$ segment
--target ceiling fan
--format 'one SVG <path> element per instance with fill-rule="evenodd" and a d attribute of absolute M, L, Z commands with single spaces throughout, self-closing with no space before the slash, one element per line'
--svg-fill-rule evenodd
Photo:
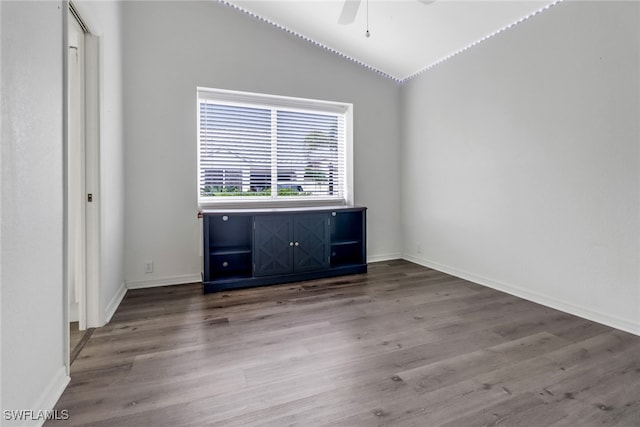
<path fill-rule="evenodd" d="M 338 19 L 338 24 L 343 25 L 347 25 L 353 23 L 356 17 L 361 1 L 362 0 L 344 0 L 343 8 L 340 15 Z M 427 5 L 432 3 L 436 0 L 416 0 L 425 5 Z"/>

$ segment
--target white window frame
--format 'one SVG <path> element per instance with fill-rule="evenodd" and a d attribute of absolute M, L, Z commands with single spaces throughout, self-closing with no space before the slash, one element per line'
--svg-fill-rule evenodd
<path fill-rule="evenodd" d="M 196 106 L 197 125 L 196 130 L 197 169 L 196 180 L 197 199 L 199 208 L 249 208 L 272 207 L 314 207 L 344 205 L 352 205 L 354 201 L 353 183 L 354 179 L 353 168 L 353 105 L 349 103 L 336 102 L 302 98 L 218 89 L 202 87 L 197 87 Z M 200 99 L 205 99 L 220 103 L 241 104 L 261 108 L 282 108 L 293 109 L 308 112 L 323 112 L 343 114 L 345 122 L 344 161 L 345 172 L 343 194 L 343 198 L 327 197 L 270 197 L 203 197 L 200 193 L 200 167 L 201 163 L 200 144 Z"/>

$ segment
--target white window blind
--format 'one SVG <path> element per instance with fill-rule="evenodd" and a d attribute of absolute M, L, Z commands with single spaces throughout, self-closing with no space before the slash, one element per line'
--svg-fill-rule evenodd
<path fill-rule="evenodd" d="M 320 101 L 205 89 L 198 89 L 198 181 L 199 201 L 201 205 L 224 203 L 246 203 L 259 202 L 312 204 L 316 202 L 346 202 L 349 191 L 349 182 L 347 134 L 350 105 Z"/>

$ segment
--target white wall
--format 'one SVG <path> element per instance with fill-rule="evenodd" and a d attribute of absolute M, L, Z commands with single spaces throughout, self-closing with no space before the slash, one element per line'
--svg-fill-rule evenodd
<path fill-rule="evenodd" d="M 405 256 L 411 260 L 635 333 L 640 333 L 640 290 L 639 83 L 639 4 L 635 2 L 565 2 L 451 59 L 405 84 L 402 91 L 403 131 L 402 166 Z"/>
<path fill-rule="evenodd" d="M 3 172 L 2 153 L 3 150 L 0 148 L 0 243 L 2 241 L 2 176 Z M 2 245 L 0 244 L 0 343 L 2 343 Z M 0 5 L 0 100 L 4 99 L 2 96 L 2 42 L 2 5 Z M 0 351 L 0 408 L 2 408 L 2 351 Z M 2 123 L 4 120 L 0 118 L 0 142 L 2 142 Z M 4 110 L 0 101 L 0 112 L 4 111 Z"/>
<path fill-rule="evenodd" d="M 63 281 L 62 247 L 63 243 L 63 89 L 63 8 L 61 2 L 4 2 L 0 3 L 1 12 L 2 156 L 1 179 L 2 217 L 1 230 L 2 334 L 1 339 L 2 365 L 0 407 L 4 409 L 51 409 L 67 382 L 64 356 Z"/>
<path fill-rule="evenodd" d="M 122 80 L 122 54 L 121 1 L 74 1 L 76 8 L 89 28 L 91 34 L 98 37 L 99 85 L 99 133 L 100 137 L 99 160 L 100 178 L 99 187 L 86 190 L 94 193 L 94 199 L 100 209 L 100 221 L 99 252 L 100 266 L 99 325 L 109 320 L 124 294 L 124 196 L 125 192 L 124 177 L 123 107 Z"/>
<path fill-rule="evenodd" d="M 1 228 L 3 214 L 2 201 L 2 189 L 1 189 L 3 169 L 2 154 L 3 149 L 0 149 L 0 243 L 2 240 L 2 226 Z M 2 276 L 2 262 L 1 243 L 0 244 L 0 343 L 2 343 Z M 1 41 L 2 27 L 2 8 L 0 4 L 0 102 L 3 102 L 2 93 L 2 45 Z M 2 383 L 3 385 L 2 376 L 2 353 L 0 350 L 0 408 L 2 408 Z M 2 139 L 2 121 L 0 118 L 0 143 Z M 1 116 L 5 116 L 3 112 Z"/>
<path fill-rule="evenodd" d="M 398 121 L 399 89 L 396 83 L 274 27 L 217 2 L 164 2 L 124 2 L 124 82 L 126 157 L 126 213 L 125 276 L 129 287 L 200 280 L 196 188 L 196 86 L 202 86 L 349 102 L 354 103 L 355 139 L 355 202 L 369 207 L 369 256 L 375 258 L 397 258 L 400 254 L 399 138 Z M 154 273 L 145 275 L 143 263 L 148 260 L 154 261 Z"/>

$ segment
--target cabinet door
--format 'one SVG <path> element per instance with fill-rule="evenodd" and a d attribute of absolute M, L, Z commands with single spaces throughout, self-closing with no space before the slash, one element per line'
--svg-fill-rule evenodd
<path fill-rule="evenodd" d="M 294 246 L 293 237 L 293 222 L 291 216 L 285 215 L 261 215 L 255 217 L 254 242 L 254 261 L 255 265 L 254 272 L 254 276 L 266 276 L 283 274 L 287 274 L 293 272 L 293 250 Z"/>
<path fill-rule="evenodd" d="M 294 272 L 303 272 L 320 270 L 328 268 L 329 263 L 329 242 L 328 215 L 325 213 L 318 213 L 316 214 L 301 214 L 293 216 L 294 226 Z"/>

